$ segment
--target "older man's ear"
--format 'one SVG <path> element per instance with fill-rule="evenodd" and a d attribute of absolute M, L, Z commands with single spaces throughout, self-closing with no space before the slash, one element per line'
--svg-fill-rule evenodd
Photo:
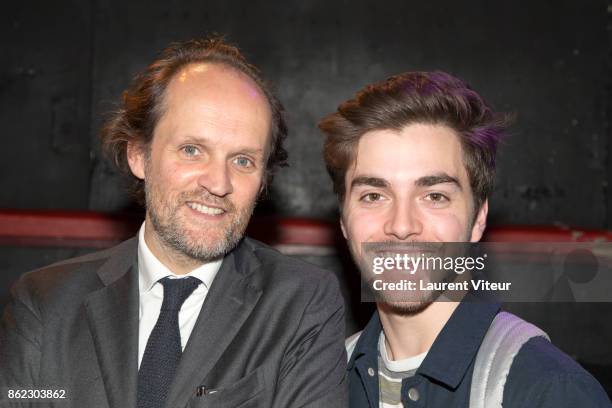
<path fill-rule="evenodd" d="M 128 142 L 127 147 L 127 156 L 128 162 L 130 169 L 134 176 L 142 180 L 146 179 L 145 178 L 145 156 L 144 147 L 140 144 L 132 142 Z"/>

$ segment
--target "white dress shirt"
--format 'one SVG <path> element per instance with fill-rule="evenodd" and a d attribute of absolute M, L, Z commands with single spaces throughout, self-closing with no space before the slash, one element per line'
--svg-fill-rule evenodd
<path fill-rule="evenodd" d="M 179 327 L 181 338 L 181 346 L 183 350 L 195 325 L 198 316 L 211 285 L 222 263 L 222 259 L 212 262 L 203 265 L 185 275 L 177 275 L 172 272 L 155 257 L 146 244 L 144 237 L 145 224 L 143 223 L 140 229 L 138 238 L 139 294 L 139 333 L 138 368 L 140 366 L 149 337 L 158 319 L 163 299 L 163 286 L 158 280 L 167 277 L 180 279 L 189 276 L 197 278 L 202 282 L 186 300 L 179 311 Z"/>

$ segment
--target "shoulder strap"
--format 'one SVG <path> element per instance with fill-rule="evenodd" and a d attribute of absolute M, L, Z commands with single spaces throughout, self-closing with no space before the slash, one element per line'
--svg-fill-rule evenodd
<path fill-rule="evenodd" d="M 523 345 L 531 338 L 541 336 L 550 340 L 547 334 L 537 327 L 508 312 L 500 312 L 495 317 L 481 345 L 476 358 L 472 379 L 469 408 L 501 408 L 505 383 L 514 359 Z"/>

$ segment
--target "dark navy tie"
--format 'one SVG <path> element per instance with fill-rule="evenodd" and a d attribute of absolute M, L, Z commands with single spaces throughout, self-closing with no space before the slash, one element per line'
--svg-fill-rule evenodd
<path fill-rule="evenodd" d="M 137 408 L 159 408 L 163 407 L 182 354 L 181 341 L 178 318 L 180 309 L 184 302 L 201 282 L 198 278 L 191 277 L 176 279 L 164 278 L 159 281 L 164 287 L 164 294 L 163 301 L 158 319 L 149 337 L 141 363 L 138 375 Z"/>

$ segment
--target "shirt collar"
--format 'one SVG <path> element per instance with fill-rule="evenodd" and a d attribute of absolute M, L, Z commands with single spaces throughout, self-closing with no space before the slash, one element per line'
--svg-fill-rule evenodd
<path fill-rule="evenodd" d="M 384 332 L 384 330 L 381 330 L 378 345 L 379 355 L 382 362 L 387 369 L 394 372 L 405 372 L 415 370 L 420 367 L 426 356 L 428 351 L 422 353 L 415 356 L 397 360 L 390 360 L 385 343 L 386 339 Z"/>
<path fill-rule="evenodd" d="M 475 357 L 486 333 L 493 319 L 500 309 L 500 304 L 489 300 L 483 300 L 469 292 L 453 313 L 450 318 L 437 337 L 420 367 L 416 373 L 429 377 L 445 384 L 452 388 L 456 388 L 460 383 Z M 377 310 L 362 333 L 360 337 L 348 366 L 349 371 L 359 358 L 377 356 L 379 335 L 382 327 Z"/>
<path fill-rule="evenodd" d="M 377 347 L 380 333 L 382 329 L 382 325 L 379 316 L 378 311 L 375 311 L 372 317 L 359 337 L 352 356 L 351 357 L 348 364 L 348 370 L 352 369 L 356 361 L 363 357 L 365 355 L 370 360 L 377 360 L 377 355 L 378 351 Z"/>
<path fill-rule="evenodd" d="M 159 260 L 151 251 L 147 245 L 144 238 L 145 223 L 143 222 L 138 235 L 138 254 L 139 276 L 139 284 L 140 294 L 151 290 L 156 282 L 163 278 L 168 276 L 175 277 L 180 277 L 191 276 L 197 278 L 209 289 L 222 263 L 222 259 L 206 263 L 197 268 L 185 275 L 176 275 L 162 263 Z"/>

